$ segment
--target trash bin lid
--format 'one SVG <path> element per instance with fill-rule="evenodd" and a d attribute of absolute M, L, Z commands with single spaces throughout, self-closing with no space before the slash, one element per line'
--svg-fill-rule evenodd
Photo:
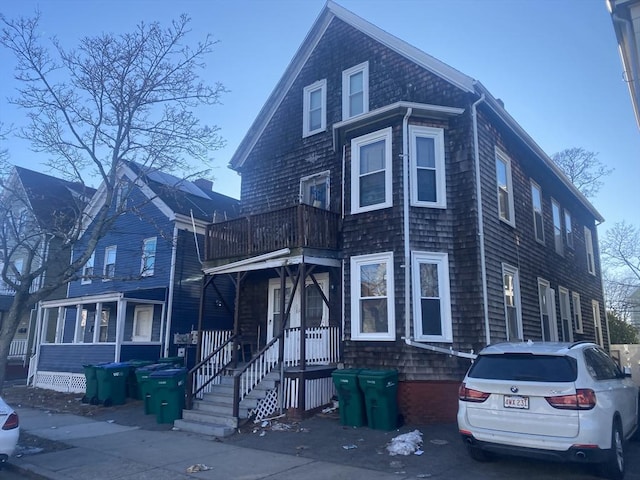
<path fill-rule="evenodd" d="M 174 377 L 186 374 L 187 370 L 186 368 L 179 368 L 175 369 L 160 369 L 153 372 L 148 376 L 153 378 L 162 377 Z"/>

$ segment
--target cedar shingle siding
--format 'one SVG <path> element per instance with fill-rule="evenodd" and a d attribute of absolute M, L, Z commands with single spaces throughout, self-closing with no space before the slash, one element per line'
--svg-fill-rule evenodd
<path fill-rule="evenodd" d="M 455 387 L 469 365 L 470 360 L 407 346 L 404 340 L 406 315 L 410 316 L 411 338 L 415 337 L 412 306 L 405 306 L 405 274 L 411 274 L 411 264 L 405 264 L 403 217 L 404 188 L 403 175 L 403 122 L 409 104 L 424 106 L 413 109 L 407 125 L 443 128 L 446 181 L 446 208 L 409 207 L 409 251 L 448 253 L 453 342 L 434 345 L 463 352 L 478 351 L 486 344 L 481 255 L 481 241 L 485 248 L 486 284 L 491 343 L 507 339 L 502 264 L 518 268 L 524 339 L 542 340 L 538 279 L 547 280 L 555 292 L 557 324 L 561 329 L 559 286 L 580 294 L 584 333 L 574 333 L 574 340 L 595 340 L 591 300 L 599 301 L 605 340 L 608 344 L 597 247 L 596 222 L 601 220 L 594 208 L 549 166 L 549 160 L 480 84 L 469 81 L 471 92 L 446 79 L 446 72 L 439 76 L 403 54 L 394 42 L 381 43 L 360 28 L 340 19 L 350 17 L 330 2 L 292 64 L 306 58 L 296 77 L 289 78 L 297 69 L 290 67 L 234 157 L 231 165 L 242 173 L 242 211 L 246 215 L 270 211 L 299 203 L 300 178 L 330 169 L 331 212 L 344 213 L 339 241 L 344 272 L 332 272 L 332 286 L 340 285 L 341 292 L 331 288 L 331 323 L 344 325 L 343 359 L 346 367 L 398 369 L 401 382 L 430 381 Z M 350 258 L 354 256 L 393 251 L 395 319 L 395 341 L 352 341 Z M 351 214 L 351 139 L 389 127 L 392 133 L 392 207 Z M 342 71 L 368 61 L 369 93 L 369 115 L 366 122 L 342 123 Z M 257 337 L 257 325 L 264 325 L 267 307 L 267 274 L 252 273 L 241 295 L 240 314 L 242 334 Z M 326 131 L 303 138 L 303 88 L 326 79 Z M 510 158 L 515 222 L 514 227 L 499 219 L 495 156 L 496 147 Z M 563 256 L 554 251 L 551 198 L 571 214 L 575 247 L 564 246 Z M 531 194 L 532 180 L 542 189 L 545 241 L 544 245 L 535 240 Z M 484 237 L 479 230 L 472 104 L 477 102 L 477 127 Z M 583 227 L 592 229 L 596 262 L 596 276 L 588 274 Z M 317 43 L 312 43 L 320 26 L 337 11 Z M 373 118 L 375 111 L 403 101 L 403 106 Z M 435 114 L 424 105 L 451 107 L 446 114 Z M 406 388 L 405 395 L 432 387 Z M 304 58 L 311 44 L 314 49 Z"/>

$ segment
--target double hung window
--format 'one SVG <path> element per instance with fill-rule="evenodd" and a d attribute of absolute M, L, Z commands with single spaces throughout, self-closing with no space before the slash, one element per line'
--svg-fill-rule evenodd
<path fill-rule="evenodd" d="M 410 157 L 411 171 L 411 204 L 415 206 L 446 208 L 446 184 L 444 150 L 444 134 L 443 129 L 439 128 L 416 126 L 409 126 L 409 132 L 411 143 L 411 153 Z"/>
<path fill-rule="evenodd" d="M 365 62 L 342 72 L 342 117 L 343 121 L 356 116 L 369 112 L 369 62 Z"/>
<path fill-rule="evenodd" d="M 327 83 L 324 79 L 304 88 L 303 111 L 304 124 L 303 125 L 303 137 L 307 137 L 326 130 L 326 99 Z"/>
<path fill-rule="evenodd" d="M 392 149 L 392 128 L 387 128 L 382 130 L 356 138 L 351 141 L 352 162 L 351 173 L 351 213 L 359 213 L 392 206 L 392 167 L 391 163 Z"/>

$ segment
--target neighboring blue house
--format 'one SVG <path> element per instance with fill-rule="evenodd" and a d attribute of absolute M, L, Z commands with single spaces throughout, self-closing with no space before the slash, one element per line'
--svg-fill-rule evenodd
<path fill-rule="evenodd" d="M 213 192 L 211 182 L 204 180 L 186 181 L 158 171 L 146 171 L 136 164 L 129 163 L 121 167 L 114 204 L 126 203 L 126 210 L 101 239 L 76 281 L 69 284 L 66 298 L 42 302 L 38 311 L 36 359 L 31 366 L 30 378 L 34 386 L 56 390 L 81 392 L 86 388 L 82 365 L 135 359 L 149 360 L 178 355 L 178 347 L 185 348 L 188 364 L 195 361 L 195 347 L 174 344 L 174 335 L 190 333 L 198 328 L 202 277 L 200 258 L 203 247 L 203 235 L 207 224 L 222 219 L 234 218 L 240 203 L 232 198 Z M 232 328 L 233 316 L 223 305 L 233 305 L 234 289 L 229 281 L 216 284 L 219 294 L 206 299 L 202 328 L 206 330 L 220 330 Z M 92 218 L 105 201 L 105 188 L 101 186 L 85 210 L 87 218 Z M 86 234 L 75 248 L 74 257 L 84 251 Z"/>

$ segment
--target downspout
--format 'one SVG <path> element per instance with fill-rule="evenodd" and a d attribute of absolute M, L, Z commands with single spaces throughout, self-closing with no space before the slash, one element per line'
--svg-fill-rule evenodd
<path fill-rule="evenodd" d="M 474 158 L 475 168 L 476 198 L 477 204 L 478 226 L 478 235 L 479 239 L 481 272 L 483 303 L 483 310 L 485 329 L 485 342 L 488 346 L 491 342 L 488 306 L 487 279 L 485 249 L 483 211 L 482 207 L 481 186 L 480 160 L 478 134 L 477 105 L 485 101 L 485 95 L 483 92 L 481 97 L 471 105 L 473 132 Z"/>
<path fill-rule="evenodd" d="M 177 253 L 178 233 L 178 229 L 177 224 L 174 224 L 174 228 L 172 244 L 172 250 L 169 285 L 167 305 L 164 350 L 163 357 L 168 357 L 169 353 L 170 335 L 172 319 L 172 310 L 174 291 L 175 274 Z"/>
<path fill-rule="evenodd" d="M 409 169 L 408 165 L 409 159 L 408 120 L 412 113 L 412 108 L 408 108 L 403 120 L 403 151 L 401 156 L 402 160 L 403 182 L 403 224 L 404 270 L 404 283 L 405 339 L 411 339 L 410 320 L 410 282 L 411 266 L 410 262 L 409 213 Z"/>

